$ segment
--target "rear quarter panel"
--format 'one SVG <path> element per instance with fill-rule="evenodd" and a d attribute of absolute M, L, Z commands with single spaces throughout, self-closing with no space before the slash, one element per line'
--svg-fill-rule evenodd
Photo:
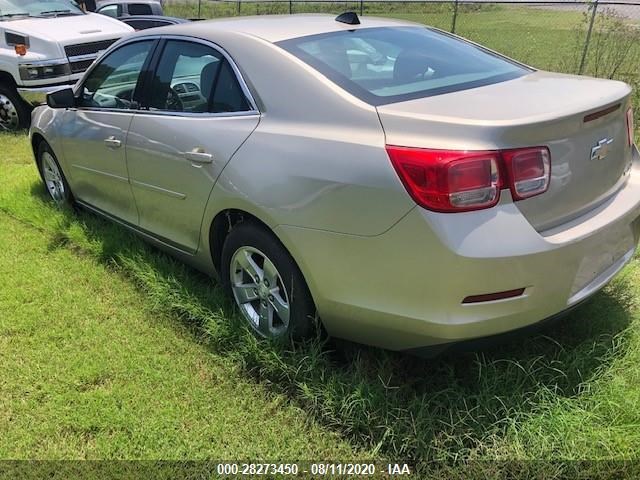
<path fill-rule="evenodd" d="M 219 39 L 239 66 L 256 97 L 262 114 L 260 124 L 234 156 L 220 176 L 210 201 L 209 217 L 226 208 L 240 208 L 255 214 L 273 228 L 278 225 L 289 225 L 366 236 L 376 236 L 387 230 L 414 206 L 392 167 L 385 150 L 384 135 L 375 108 L 356 99 L 334 85 L 316 71 L 273 44 L 254 38 L 236 35 Z"/>

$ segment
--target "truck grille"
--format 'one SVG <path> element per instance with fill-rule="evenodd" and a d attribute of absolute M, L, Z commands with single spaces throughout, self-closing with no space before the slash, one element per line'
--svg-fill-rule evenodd
<path fill-rule="evenodd" d="M 72 57 L 96 54 L 101 51 L 106 49 L 114 43 L 118 39 L 110 39 L 106 40 L 81 44 L 77 44 L 65 46 L 65 52 L 68 57 Z"/>
<path fill-rule="evenodd" d="M 92 64 L 94 60 L 92 59 L 87 59 L 89 60 L 84 60 L 74 61 L 70 62 L 71 72 L 74 73 L 79 73 L 83 72 L 88 69 L 91 64 Z"/>

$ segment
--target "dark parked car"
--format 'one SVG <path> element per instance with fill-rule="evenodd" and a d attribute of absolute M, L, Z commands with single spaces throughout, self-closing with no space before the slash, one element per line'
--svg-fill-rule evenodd
<path fill-rule="evenodd" d="M 149 15 L 151 16 L 128 16 L 117 18 L 121 21 L 132 27 L 137 31 L 151 28 L 171 25 L 189 22 L 190 20 L 180 18 L 172 17 Z"/>

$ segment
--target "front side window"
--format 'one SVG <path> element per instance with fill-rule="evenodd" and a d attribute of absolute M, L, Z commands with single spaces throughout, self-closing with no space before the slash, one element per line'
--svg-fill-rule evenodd
<path fill-rule="evenodd" d="M 205 113 L 236 112 L 249 110 L 249 105 L 234 73 L 225 57 L 214 49 L 202 44 L 184 41 L 172 40 L 167 42 L 157 68 L 151 91 L 150 109 L 154 110 L 196 113 Z"/>
<path fill-rule="evenodd" d="M 83 84 L 83 93 L 80 102 L 81 106 L 122 109 L 134 108 L 134 94 L 144 65 L 153 45 L 153 41 L 149 40 L 125 45 L 112 52 L 93 69 Z"/>
<path fill-rule="evenodd" d="M 382 27 L 333 32 L 281 41 L 278 45 L 303 60 L 341 87 L 365 101 L 374 105 L 390 103 L 452 92 L 513 79 L 531 72 L 527 68 L 475 45 L 443 33 L 424 27 Z"/>

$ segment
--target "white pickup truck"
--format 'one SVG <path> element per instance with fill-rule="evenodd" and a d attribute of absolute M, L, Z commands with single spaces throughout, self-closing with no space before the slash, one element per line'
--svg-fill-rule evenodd
<path fill-rule="evenodd" d="M 16 130 L 29 127 L 31 106 L 43 101 L 47 93 L 66 85 L 73 85 L 101 52 L 117 40 L 133 31 L 131 27 L 115 19 L 102 15 L 82 12 L 72 0 L 0 0 L 0 130 Z"/>

